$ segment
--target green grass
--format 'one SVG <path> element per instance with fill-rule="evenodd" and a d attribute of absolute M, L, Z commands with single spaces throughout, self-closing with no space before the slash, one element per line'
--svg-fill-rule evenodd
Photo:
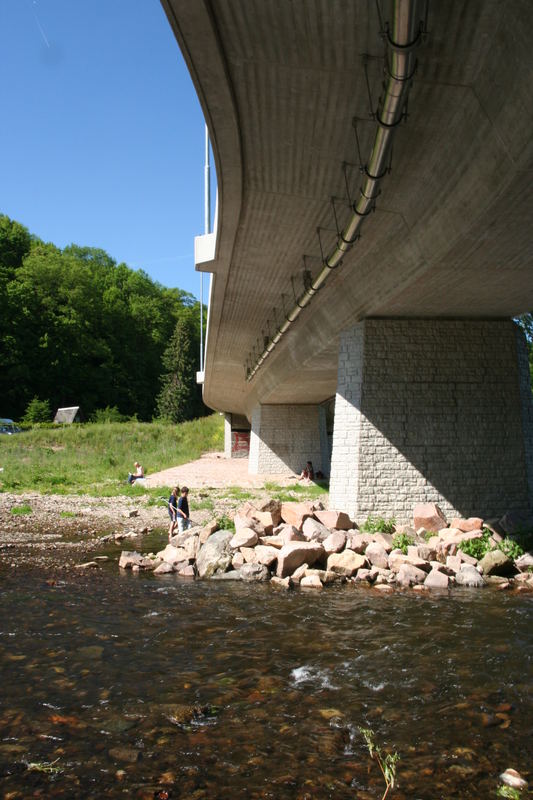
<path fill-rule="evenodd" d="M 306 500 L 314 500 L 322 498 L 328 493 L 329 485 L 327 481 L 321 481 L 316 483 L 306 484 L 299 484 L 289 487 L 282 487 L 277 484 L 268 482 L 265 483 L 265 489 L 273 499 L 276 499 L 282 502 L 302 502 Z"/>
<path fill-rule="evenodd" d="M 205 452 L 223 449 L 223 417 L 217 413 L 208 417 L 176 425 L 161 422 L 145 423 L 134 421 L 123 423 L 89 423 L 58 427 L 38 426 L 14 436 L 0 438 L 0 465 L 5 469 L 0 475 L 0 491 L 7 492 L 37 491 L 48 494 L 94 493 L 103 496 L 129 495 L 136 496 L 148 494 L 155 499 L 162 494 L 161 488 L 150 490 L 140 485 L 131 486 L 125 482 L 135 460 L 141 461 L 147 474 L 195 460 Z"/>
<path fill-rule="evenodd" d="M 16 506 L 11 509 L 11 514 L 16 515 L 25 515 L 32 514 L 32 508 L 28 505 L 23 505 L 21 506 Z"/>
<path fill-rule="evenodd" d="M 68 511 L 61 511 L 60 513 L 60 517 L 63 518 L 74 518 L 78 515 L 74 512 Z"/>

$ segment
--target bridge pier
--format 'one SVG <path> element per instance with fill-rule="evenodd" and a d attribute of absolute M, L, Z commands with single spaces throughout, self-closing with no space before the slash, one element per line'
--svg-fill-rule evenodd
<path fill-rule="evenodd" d="M 373 514 L 396 517 L 399 522 L 409 519 L 416 502 L 437 502 L 447 514 L 494 516 L 513 508 L 530 510 L 533 504 L 533 406 L 525 341 L 521 330 L 511 321 L 470 321 L 375 319 L 365 321 L 341 333 L 330 483 L 330 507 L 345 510 L 358 520 Z"/>
<path fill-rule="evenodd" d="M 314 404 L 263 404 L 256 406 L 252 414 L 249 461 L 249 473 L 254 474 L 271 474 L 289 472 L 300 473 L 308 460 L 312 461 L 315 471 L 321 470 L 326 476 L 329 472 L 329 458 L 326 425 L 326 415 L 324 407 Z"/>

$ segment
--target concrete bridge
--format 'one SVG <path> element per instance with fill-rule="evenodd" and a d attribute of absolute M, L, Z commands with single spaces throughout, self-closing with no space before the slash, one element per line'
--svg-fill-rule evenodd
<path fill-rule="evenodd" d="M 377 511 L 407 517 L 415 501 L 438 501 L 447 512 L 488 515 L 531 506 L 533 498 L 533 414 L 525 343 L 511 318 L 533 308 L 533 52 L 533 4 L 524 0 L 449 0 L 427 4 L 419 0 L 162 0 L 202 104 L 215 153 L 219 198 L 215 233 L 197 240 L 197 268 L 212 273 L 205 365 L 204 398 L 207 405 L 227 413 L 228 424 L 246 441 L 246 428 L 251 422 L 250 469 L 257 472 L 299 470 L 308 458 L 330 478 L 330 504 L 360 517 Z"/>

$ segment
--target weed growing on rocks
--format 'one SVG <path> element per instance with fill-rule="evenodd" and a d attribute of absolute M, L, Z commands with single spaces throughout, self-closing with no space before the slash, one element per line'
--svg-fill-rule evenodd
<path fill-rule="evenodd" d="M 374 737 L 374 732 L 368 728 L 358 727 L 361 733 L 369 751 L 370 757 L 376 760 L 379 766 L 386 784 L 386 788 L 381 800 L 385 800 L 390 790 L 394 787 L 396 775 L 396 765 L 400 758 L 399 754 L 396 752 L 383 755 L 381 748 L 375 744 Z"/>
<path fill-rule="evenodd" d="M 520 800 L 521 795 L 517 789 L 507 786 L 500 786 L 497 792 L 497 796 L 502 798 L 506 798 L 508 800 Z"/>
<path fill-rule="evenodd" d="M 233 521 L 228 515 L 224 515 L 217 518 L 217 522 L 220 530 L 231 531 L 235 532 L 235 526 Z"/>
<path fill-rule="evenodd" d="M 394 548 L 401 550 L 404 555 L 407 555 L 408 549 L 407 551 L 407 547 L 414 544 L 414 539 L 408 535 L 404 533 L 394 535 L 392 544 Z"/>
<path fill-rule="evenodd" d="M 375 517 L 369 516 L 365 522 L 360 526 L 360 531 L 373 534 L 378 532 L 391 534 L 394 533 L 395 527 L 395 519 L 393 518 L 387 520 L 383 517 Z"/>
<path fill-rule="evenodd" d="M 506 538 L 496 545 L 491 541 L 492 533 L 488 528 L 483 528 L 483 534 L 480 538 L 462 541 L 460 546 L 462 551 L 468 555 L 480 560 L 489 552 L 498 549 L 510 558 L 515 559 L 524 554 L 524 550 L 520 543 L 510 538 Z"/>

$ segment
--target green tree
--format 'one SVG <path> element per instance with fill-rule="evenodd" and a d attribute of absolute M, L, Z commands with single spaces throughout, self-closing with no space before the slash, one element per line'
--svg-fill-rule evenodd
<path fill-rule="evenodd" d="M 173 334 L 162 358 L 162 363 L 165 370 L 161 378 L 161 390 L 157 399 L 157 409 L 159 416 L 175 423 L 181 422 L 201 416 L 208 412 L 202 400 L 200 387 L 196 383 L 195 373 L 198 367 L 199 355 L 199 319 L 197 305 L 191 309 L 183 310 L 177 323 Z"/>
<path fill-rule="evenodd" d="M 44 422 L 50 422 L 52 415 L 49 400 L 40 400 L 36 395 L 30 402 L 27 407 L 23 417 L 22 422 L 26 424 L 32 424 Z"/>

